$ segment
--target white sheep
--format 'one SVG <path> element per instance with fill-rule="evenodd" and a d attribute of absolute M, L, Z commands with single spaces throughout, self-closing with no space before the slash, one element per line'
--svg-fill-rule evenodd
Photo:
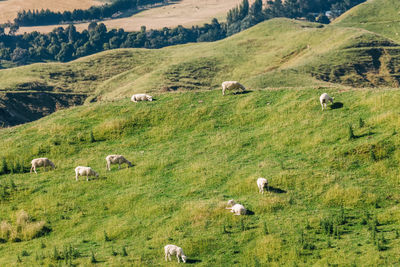
<path fill-rule="evenodd" d="M 46 169 L 47 166 L 51 166 L 52 169 L 55 169 L 55 166 L 53 162 L 52 162 L 47 158 L 36 158 L 31 161 L 31 165 L 30 173 L 32 173 L 32 169 L 37 175 L 36 168 L 37 167 L 41 167 L 43 166 L 46 171 Z"/>
<path fill-rule="evenodd" d="M 124 156 L 120 155 L 108 155 L 106 158 L 106 162 L 107 162 L 106 166 L 107 170 L 111 171 L 110 166 L 112 164 L 118 164 L 118 169 L 120 169 L 120 164 L 126 163 L 130 167 L 132 167 L 133 166 L 131 162 L 127 160 Z"/>
<path fill-rule="evenodd" d="M 134 94 L 133 96 L 132 94 L 131 101 L 135 102 L 142 101 L 153 101 L 153 100 L 152 96 L 145 94 Z"/>
<path fill-rule="evenodd" d="M 234 90 L 241 89 L 243 92 L 246 88 L 243 85 L 236 81 L 226 81 L 222 83 L 222 94 L 225 95 L 225 91 L 228 90 Z"/>
<path fill-rule="evenodd" d="M 90 167 L 79 166 L 75 168 L 76 177 L 76 181 L 78 181 L 78 176 L 85 176 L 87 177 L 87 181 L 89 181 L 89 176 L 93 176 L 97 177 L 99 176 L 97 172 L 96 172 Z"/>
<path fill-rule="evenodd" d="M 257 179 L 257 185 L 259 189 L 259 192 L 263 194 L 264 194 L 264 190 L 265 186 L 267 186 L 267 190 L 269 190 L 269 187 L 267 179 L 265 178 L 260 177 L 260 178 Z"/>
<path fill-rule="evenodd" d="M 228 206 L 232 206 L 230 207 L 226 207 L 226 209 L 230 209 L 233 214 L 234 212 L 234 215 L 244 215 L 246 214 L 246 210 L 244 206 L 240 204 L 238 204 L 232 199 L 228 201 Z"/>
<path fill-rule="evenodd" d="M 165 255 L 165 260 L 168 261 L 167 258 L 171 261 L 171 255 L 176 255 L 176 256 L 178 260 L 178 264 L 180 261 L 180 257 L 181 257 L 183 262 L 186 263 L 186 258 L 187 258 L 184 254 L 182 248 L 175 245 L 173 245 L 169 244 L 164 247 Z"/>
<path fill-rule="evenodd" d="M 327 102 L 329 101 L 333 104 L 334 97 L 330 97 L 327 93 L 323 93 L 320 97 L 320 103 L 322 107 L 322 110 L 327 107 Z"/>

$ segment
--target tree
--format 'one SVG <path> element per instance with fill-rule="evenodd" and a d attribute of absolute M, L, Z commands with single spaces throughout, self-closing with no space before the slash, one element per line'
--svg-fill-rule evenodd
<path fill-rule="evenodd" d="M 73 45 L 69 43 L 62 43 L 60 52 L 55 56 L 55 59 L 63 62 L 68 61 L 72 59 L 72 57 L 74 50 Z"/>
<path fill-rule="evenodd" d="M 249 12 L 249 4 L 248 0 L 243 0 L 239 8 L 239 18 L 240 20 L 244 19 L 248 14 Z"/>
<path fill-rule="evenodd" d="M 18 48 L 15 48 L 11 55 L 11 60 L 16 63 L 20 65 L 25 64 L 28 60 L 28 50 L 26 49 L 21 48 L 17 47 Z"/>
<path fill-rule="evenodd" d="M 316 22 L 324 24 L 329 24 L 330 22 L 329 18 L 324 14 L 320 14 L 316 19 Z"/>
<path fill-rule="evenodd" d="M 70 43 L 74 43 L 77 40 L 78 36 L 76 29 L 76 27 L 74 25 L 70 24 L 66 29 L 65 31 L 68 32 L 68 39 Z"/>
<path fill-rule="evenodd" d="M 15 24 L 12 24 L 9 29 L 9 33 L 10 35 L 14 35 L 19 29 L 19 26 Z"/>

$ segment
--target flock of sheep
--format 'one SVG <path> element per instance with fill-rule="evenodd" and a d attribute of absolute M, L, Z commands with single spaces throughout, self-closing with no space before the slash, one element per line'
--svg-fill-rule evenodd
<path fill-rule="evenodd" d="M 185 264 L 187 258 L 183 252 L 183 248 L 170 244 L 164 247 L 165 257 L 165 261 L 171 260 L 171 255 L 176 255 L 179 263 L 181 258 Z M 108 155 L 106 158 L 106 168 L 109 172 L 111 169 L 111 164 L 118 164 L 119 170 L 121 164 L 127 164 L 129 168 L 133 166 L 131 162 L 121 155 Z M 47 166 L 55 169 L 54 163 L 47 158 L 38 158 L 31 161 L 31 168 L 30 172 L 32 173 L 32 169 L 37 175 L 36 168 L 39 167 L 44 167 L 45 171 Z M 88 182 L 90 176 L 98 177 L 100 175 L 90 167 L 79 166 L 75 168 L 76 181 L 78 181 L 78 176 L 86 176 Z M 228 209 L 235 215 L 244 215 L 248 212 L 245 207 L 232 199 L 228 201 Z M 245 90 L 245 87 L 241 84 L 235 81 L 227 81 L 222 83 L 222 94 L 225 95 L 225 90 Z M 257 179 L 257 186 L 259 190 L 259 193 L 264 194 L 264 190 L 266 187 L 269 192 L 268 180 L 261 177 Z M 131 101 L 135 102 L 142 101 L 153 101 L 152 96 L 145 94 L 136 94 L 131 97 Z M 333 103 L 334 98 L 330 97 L 327 93 L 323 93 L 320 97 L 320 102 L 322 109 L 326 108 L 328 102 Z"/>

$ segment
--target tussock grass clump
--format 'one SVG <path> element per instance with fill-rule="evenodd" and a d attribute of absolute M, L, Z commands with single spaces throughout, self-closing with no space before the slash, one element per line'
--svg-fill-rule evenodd
<path fill-rule="evenodd" d="M 39 237 L 49 232 L 50 230 L 45 221 L 32 221 L 27 212 L 23 210 L 21 210 L 16 213 L 16 218 L 14 226 L 6 221 L 2 221 L 0 225 L 0 238 L 5 241 L 15 241 L 13 242 L 22 241 L 26 241 L 31 240 L 37 237 Z"/>
<path fill-rule="evenodd" d="M 336 184 L 330 188 L 326 193 L 323 199 L 323 201 L 327 206 L 352 207 L 357 206 L 362 200 L 362 191 L 360 188 L 356 187 L 344 188 L 338 184 Z"/>
<path fill-rule="evenodd" d="M 349 124 L 348 127 L 348 139 L 351 140 L 356 138 L 356 136 L 355 136 L 353 128 L 351 124 Z"/>
<path fill-rule="evenodd" d="M 289 200 L 284 196 L 269 196 L 267 197 L 258 201 L 258 206 L 259 212 L 276 212 L 280 210 L 284 209 L 289 206 Z"/>

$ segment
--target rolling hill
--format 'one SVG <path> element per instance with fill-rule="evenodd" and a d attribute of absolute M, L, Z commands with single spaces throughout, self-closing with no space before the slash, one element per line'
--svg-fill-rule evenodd
<path fill-rule="evenodd" d="M 397 87 L 399 82 L 399 46 L 395 41 L 362 29 L 317 24 L 280 18 L 267 21 L 229 38 L 217 42 L 189 44 L 154 50 L 138 49 L 121 49 L 108 51 L 67 63 L 35 64 L 0 71 L 0 92 L 19 92 L 29 94 L 39 91 L 43 93 L 69 93 L 72 98 L 85 93 L 88 97 L 87 101 L 125 98 L 136 92 L 150 92 L 192 90 L 206 90 L 219 88 L 222 80 L 241 80 L 247 87 L 255 89 L 289 87 L 331 86 L 335 84 L 357 87 Z M 18 113 L 18 109 L 11 109 L 11 113 Z"/>
<path fill-rule="evenodd" d="M 55 103 L 43 109 L 48 114 L 54 106 L 55 112 L 36 121 L 0 130 L 0 266 L 127 266 L 179 266 L 164 261 L 163 248 L 167 243 L 182 246 L 190 264 L 201 266 L 386 266 L 397 265 L 400 252 L 399 122 L 398 109 L 400 98 L 398 92 L 399 46 L 396 40 L 378 32 L 338 23 L 329 26 L 286 19 L 273 19 L 224 40 L 212 43 L 189 44 L 155 50 L 137 49 L 112 50 L 66 63 L 42 63 L 0 71 L 0 89 L 4 99 L 14 95 L 13 106 L 2 109 L 23 114 L 22 109 L 41 111 L 35 106 L 23 105 L 28 97 L 45 101 L 47 95 Z M 56 165 L 56 169 L 29 174 L 30 160 L 38 157 L 49 157 Z M 220 83 L 224 80 L 239 80 L 249 89 L 242 93 L 221 96 Z M 105 157 L 110 154 L 124 154 L 135 166 L 131 168 L 113 166 L 112 171 L 106 171 Z M 74 167 L 90 166 L 101 174 L 97 179 L 75 181 Z M 225 208 L 228 199 L 234 199 L 250 210 L 247 216 L 234 216 Z M 137 91 L 153 94 L 156 101 L 133 103 L 128 98 Z M 335 103 L 322 112 L 318 98 L 324 91 L 335 97 Z M 269 179 L 269 193 L 259 195 L 256 181 L 259 176 Z M 86 104 L 63 109 L 80 101 Z"/>
<path fill-rule="evenodd" d="M 362 28 L 382 35 L 396 41 L 400 41 L 400 20 L 399 16 L 400 4 L 397 0 L 371 0 L 357 6 L 336 19 L 335 24 L 340 26 Z"/>

